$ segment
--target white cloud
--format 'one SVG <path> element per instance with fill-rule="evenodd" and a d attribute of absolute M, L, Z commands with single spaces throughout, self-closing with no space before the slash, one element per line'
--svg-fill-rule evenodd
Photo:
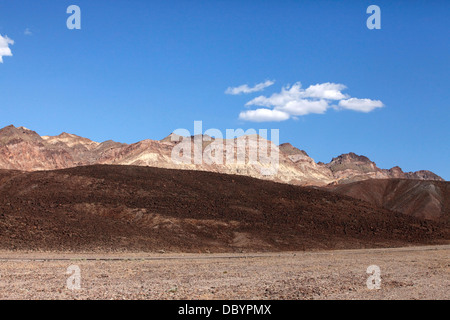
<path fill-rule="evenodd" d="M 276 82 L 269 80 L 265 81 L 265 82 L 257 84 L 253 87 L 249 87 L 247 84 L 239 86 L 240 87 L 229 87 L 225 92 L 226 94 L 237 95 L 244 93 L 245 94 L 262 91 L 263 90 L 268 87 L 274 84 Z"/>
<path fill-rule="evenodd" d="M 301 88 L 301 83 L 297 83 L 290 87 L 284 87 L 280 93 L 274 93 L 269 97 L 261 96 L 257 97 L 250 101 L 246 103 L 246 106 L 250 106 L 255 105 L 255 106 L 276 107 L 280 107 L 285 105 L 289 102 L 301 99 L 303 90 Z"/>
<path fill-rule="evenodd" d="M 341 84 L 329 83 L 318 84 L 310 86 L 306 89 L 302 89 L 302 83 L 298 82 L 290 87 L 288 86 L 284 87 L 280 93 L 276 93 L 269 97 L 261 96 L 255 98 L 247 103 L 246 106 L 256 105 L 254 106 L 279 107 L 285 107 L 288 103 L 295 102 L 306 104 L 307 101 L 314 101 L 314 99 L 339 100 L 348 98 L 349 96 L 340 92 L 346 88 L 346 86 Z"/>
<path fill-rule="evenodd" d="M 338 96 L 338 88 L 345 88 L 342 85 L 328 84 L 312 86 L 305 90 L 301 88 L 301 83 L 298 82 L 291 86 L 283 87 L 280 93 L 275 93 L 269 97 L 261 96 L 257 97 L 246 103 L 246 106 L 258 106 L 271 107 L 275 111 L 280 111 L 291 116 L 297 116 L 306 115 L 312 113 L 321 114 L 325 113 L 329 106 L 329 102 L 325 99 L 317 99 L 315 98 L 334 97 Z M 311 100 L 310 96 L 315 96 Z M 290 117 L 286 117 L 285 121 Z"/>
<path fill-rule="evenodd" d="M 384 105 L 380 100 L 362 99 L 355 98 L 351 98 L 346 100 L 342 100 L 339 102 L 339 106 L 345 109 L 367 113 L 373 111 L 374 109 L 383 107 Z"/>
<path fill-rule="evenodd" d="M 26 28 L 24 32 L 24 35 L 28 35 L 29 36 L 33 35 L 33 34 L 29 28 Z"/>
<path fill-rule="evenodd" d="M 239 119 L 247 121 L 256 122 L 275 122 L 288 120 L 290 116 L 288 113 L 282 111 L 262 108 L 261 109 L 251 110 L 240 112 Z"/>
<path fill-rule="evenodd" d="M 340 84 L 331 83 L 327 83 L 312 85 L 305 90 L 305 96 L 311 98 L 316 98 L 334 100 L 339 100 L 348 98 L 348 95 L 342 93 L 341 91 L 346 89 L 346 85 Z"/>
<path fill-rule="evenodd" d="M 0 63 L 3 63 L 3 57 L 6 56 L 12 56 L 12 53 L 10 47 L 9 49 L 9 45 L 13 45 L 14 43 L 14 41 L 6 36 L 2 37 L 4 36 L 0 35 Z"/>
<path fill-rule="evenodd" d="M 260 109 L 244 111 L 240 113 L 239 118 L 243 120 L 260 122 L 265 121 L 282 121 L 299 116 L 310 114 L 323 114 L 330 108 L 333 101 L 339 101 L 338 105 L 340 108 L 363 112 L 369 112 L 373 110 L 384 106 L 382 102 L 377 100 L 350 98 L 348 95 L 341 92 L 347 88 L 344 84 L 331 83 L 329 82 L 320 84 L 312 85 L 303 90 L 301 83 L 298 82 L 293 85 L 283 87 L 279 93 L 275 93 L 270 96 L 259 96 L 246 103 L 246 107 L 253 106 L 265 107 L 270 109 Z"/>
<path fill-rule="evenodd" d="M 300 99 L 298 100 L 290 101 L 283 106 L 274 108 L 275 110 L 279 110 L 287 113 L 294 116 L 300 116 L 310 114 L 312 113 L 317 114 L 321 114 L 325 113 L 329 106 L 328 101 L 322 99 L 320 100 L 314 100 Z"/>

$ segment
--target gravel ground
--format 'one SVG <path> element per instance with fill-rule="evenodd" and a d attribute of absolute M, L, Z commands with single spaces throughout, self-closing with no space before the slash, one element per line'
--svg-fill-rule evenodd
<path fill-rule="evenodd" d="M 242 255 L 235 254 L 219 255 L 208 254 L 196 255 L 166 254 L 89 254 L 10 252 L 0 252 L 0 299 L 446 299 L 450 299 L 450 246 L 435 246 L 392 249 L 347 250 L 340 251 Z M 81 290 L 71 290 L 67 289 L 67 268 L 72 265 L 79 266 L 81 273 Z M 366 272 L 369 265 L 378 265 L 381 271 L 381 288 L 377 290 L 368 290 L 366 283 L 369 276 Z"/>

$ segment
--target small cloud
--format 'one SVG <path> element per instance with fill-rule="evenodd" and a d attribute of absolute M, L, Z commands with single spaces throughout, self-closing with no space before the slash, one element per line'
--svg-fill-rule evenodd
<path fill-rule="evenodd" d="M 312 85 L 306 89 L 302 89 L 302 83 L 298 82 L 290 87 L 288 86 L 284 87 L 280 93 L 276 93 L 269 97 L 260 96 L 248 102 L 246 106 L 256 105 L 270 107 L 270 106 L 279 107 L 283 107 L 292 102 L 314 101 L 318 99 L 337 100 L 348 98 L 348 95 L 341 93 L 342 90 L 346 89 L 346 85 L 331 83 L 327 83 Z"/>
<path fill-rule="evenodd" d="M 299 81 L 290 87 L 288 86 L 284 87 L 280 93 L 275 93 L 269 97 L 261 96 L 257 97 L 246 103 L 246 106 L 258 106 L 271 107 L 275 110 L 280 111 L 293 116 L 297 116 L 306 115 L 312 113 L 321 114 L 325 113 L 329 106 L 329 102 L 325 99 L 318 99 L 316 98 L 333 97 L 337 97 L 340 93 L 337 88 L 343 88 L 343 85 L 338 85 L 330 84 L 333 89 L 326 88 L 328 84 L 312 86 L 305 90 L 301 88 L 302 84 Z M 314 95 L 314 100 L 309 97 Z"/>
<path fill-rule="evenodd" d="M 290 116 L 288 113 L 281 111 L 262 108 L 261 109 L 251 110 L 240 112 L 239 119 L 247 121 L 256 122 L 276 122 L 288 120 Z"/>
<path fill-rule="evenodd" d="M 30 36 L 33 35 L 33 34 L 29 28 L 26 28 L 24 32 L 24 35 Z"/>
<path fill-rule="evenodd" d="M 12 56 L 12 53 L 10 47 L 9 49 L 9 45 L 13 45 L 14 43 L 14 41 L 6 36 L 7 35 L 4 36 L 0 35 L 0 63 L 3 63 L 3 57 L 6 56 Z"/>
<path fill-rule="evenodd" d="M 247 107 L 252 106 L 267 107 L 263 109 L 250 110 L 241 112 L 239 116 L 241 120 L 261 122 L 264 121 L 282 121 L 290 119 L 297 119 L 298 116 L 302 116 L 310 114 L 324 114 L 329 108 L 339 108 L 362 112 L 369 112 L 373 110 L 384 106 L 382 102 L 378 100 L 352 98 L 348 95 L 341 92 L 348 87 L 342 84 L 328 82 L 320 84 L 312 85 L 303 90 L 301 83 L 298 82 L 293 85 L 283 87 L 279 93 L 275 93 L 270 96 L 259 96 L 245 103 Z M 332 105 L 333 101 L 339 101 L 338 106 Z"/>
<path fill-rule="evenodd" d="M 257 84 L 253 87 L 249 87 L 247 84 L 239 86 L 240 87 L 230 87 L 224 92 L 227 94 L 234 95 L 238 95 L 243 93 L 245 94 L 262 91 L 263 90 L 268 87 L 274 84 L 276 82 L 269 80 L 265 81 L 265 82 Z"/>
<path fill-rule="evenodd" d="M 373 111 L 374 109 L 384 107 L 384 105 L 380 100 L 362 99 L 355 98 L 351 98 L 346 100 L 342 100 L 338 103 L 341 108 L 367 113 Z"/>

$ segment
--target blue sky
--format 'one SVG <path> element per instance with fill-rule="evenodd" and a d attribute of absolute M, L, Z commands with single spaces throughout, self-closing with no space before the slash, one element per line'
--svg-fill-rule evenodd
<path fill-rule="evenodd" d="M 428 169 L 450 180 L 449 119 L 450 1 L 311 1 L 267 0 L 179 1 L 119 0 L 73 1 L 53 0 L 32 1 L 0 0 L 0 35 L 14 41 L 8 47 L 14 56 L 4 56 L 0 68 L 0 127 L 11 124 L 30 128 L 42 135 L 55 135 L 65 131 L 101 141 L 110 139 L 130 143 L 145 139 L 161 139 L 177 128 L 193 129 L 193 120 L 203 120 L 203 128 L 234 129 L 280 129 L 280 142 L 289 142 L 306 151 L 317 161 L 329 162 L 333 157 L 350 151 L 367 156 L 384 169 L 399 165 L 405 171 Z M 325 109 L 301 109 L 304 115 L 289 114 L 289 119 L 282 121 L 254 122 L 239 114 L 256 109 L 286 110 L 286 105 L 271 105 L 271 96 L 293 87 L 300 82 L 302 86 L 297 93 L 300 101 L 326 101 Z M 344 85 L 346 89 L 338 90 L 345 98 L 343 103 L 307 95 L 308 86 L 327 83 Z M 66 8 L 73 3 L 81 8 L 82 30 L 68 30 Z M 381 30 L 368 30 L 366 8 L 373 3 L 381 7 Z M 361 112 L 342 107 L 352 98 L 383 103 L 369 112 Z M 245 85 L 249 88 L 269 80 L 275 82 L 261 91 L 234 95 L 225 93 L 226 89 Z M 267 106 L 245 105 L 259 96 L 264 96 Z"/>

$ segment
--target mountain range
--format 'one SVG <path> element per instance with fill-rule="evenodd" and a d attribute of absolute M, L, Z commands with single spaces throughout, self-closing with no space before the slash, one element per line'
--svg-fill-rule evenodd
<path fill-rule="evenodd" d="M 130 144 L 115 142 L 110 140 L 101 143 L 69 133 L 62 133 L 57 136 L 41 136 L 36 132 L 23 127 L 17 127 L 10 125 L 0 130 L 0 169 L 6 169 L 26 171 L 52 170 L 99 164 L 145 166 L 174 169 L 181 169 L 207 171 L 228 174 L 235 174 L 297 185 L 312 186 L 340 185 L 370 179 L 390 179 L 394 178 L 405 179 L 445 181 L 433 172 L 426 170 L 414 172 L 403 172 L 401 168 L 381 169 L 372 161 L 366 157 L 352 153 L 343 154 L 334 158 L 328 163 L 316 163 L 306 152 L 286 143 L 279 145 L 279 166 L 275 175 L 263 175 L 261 169 L 266 166 L 258 157 L 256 163 L 250 163 L 247 155 L 244 163 L 235 162 L 220 164 L 203 162 L 199 164 L 191 163 L 177 163 L 172 160 L 172 150 L 179 144 L 181 139 L 173 139 L 173 134 L 161 140 L 145 140 Z M 236 137 L 233 142 L 237 145 L 244 140 L 267 144 L 270 150 L 277 147 L 272 143 L 257 135 Z M 212 144 L 226 144 L 228 140 L 216 139 L 206 136 L 201 136 L 203 153 Z M 245 149 L 249 151 L 249 142 Z M 191 137 L 192 141 L 197 137 Z"/>
<path fill-rule="evenodd" d="M 8 126 L 0 130 L 0 249 L 29 250 L 109 251 L 124 250 L 138 251 L 217 252 L 272 251 L 402 246 L 413 244 L 448 244 L 450 225 L 450 184 L 430 171 L 404 172 L 399 168 L 381 169 L 367 157 L 349 153 L 334 158 L 328 163 L 316 163 L 306 152 L 286 143 L 277 146 L 258 135 L 242 136 L 233 140 L 214 139 L 205 135 L 182 137 L 172 134 L 161 140 L 145 140 L 131 144 L 107 141 L 101 143 L 69 133 L 63 133 L 57 136 L 43 136 L 23 127 Z M 248 151 L 255 145 L 267 144 L 269 152 L 278 151 L 279 161 L 276 175 L 265 175 L 262 170 L 268 166 L 263 156 L 252 161 Z M 220 163 L 221 156 L 213 146 L 232 147 L 234 142 L 233 154 L 239 157 L 238 145 L 246 141 L 243 161 Z M 174 161 L 174 155 L 196 153 L 196 147 L 204 157 L 200 163 Z M 179 149 L 185 141 L 187 148 Z"/>

